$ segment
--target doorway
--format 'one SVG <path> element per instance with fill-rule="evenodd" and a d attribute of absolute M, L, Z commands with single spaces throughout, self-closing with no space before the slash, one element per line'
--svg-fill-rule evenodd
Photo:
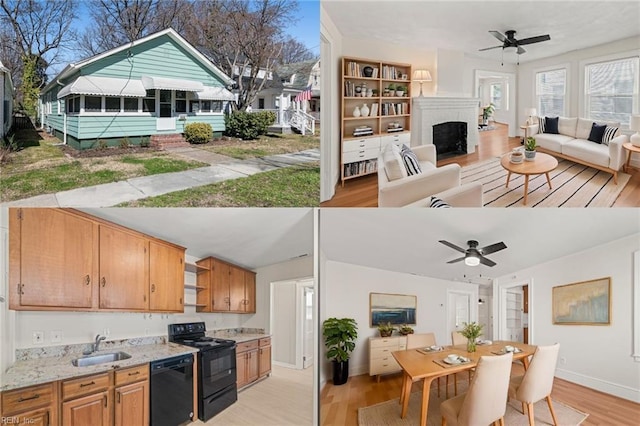
<path fill-rule="evenodd" d="M 477 305 L 472 304 L 471 301 L 478 295 L 471 292 L 461 291 L 447 291 L 447 334 L 446 341 L 450 341 L 452 332 L 462 330 L 464 323 L 468 323 L 476 321 L 478 312 L 477 311 Z"/>
<path fill-rule="evenodd" d="M 159 112 L 158 117 L 156 120 L 156 130 L 175 130 L 176 126 L 175 117 L 173 115 L 172 90 L 158 90 L 159 94 L 158 103 L 159 107 L 158 110 Z"/>
<path fill-rule="evenodd" d="M 522 281 L 510 283 L 499 284 L 497 290 L 497 305 L 497 327 L 499 340 L 507 340 L 525 343 L 529 343 L 532 338 L 531 320 L 530 298 L 532 286 L 532 281 Z"/>
<path fill-rule="evenodd" d="M 481 104 L 485 106 L 492 102 L 496 107 L 492 117 L 494 121 L 506 124 L 508 125 L 508 133 L 510 137 L 516 137 L 519 133 L 519 126 L 517 120 L 516 110 L 517 106 L 516 101 L 516 78 L 514 73 L 480 70 L 475 70 L 474 90 L 475 96 L 481 99 Z"/>

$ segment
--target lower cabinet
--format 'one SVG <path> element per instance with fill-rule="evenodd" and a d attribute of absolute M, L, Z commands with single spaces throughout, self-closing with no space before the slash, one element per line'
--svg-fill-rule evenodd
<path fill-rule="evenodd" d="M 34 425 L 48 426 L 58 424 L 57 393 L 57 388 L 54 383 L 47 383 L 47 384 L 28 387 L 5 392 L 1 393 L 0 416 L 3 424 Z"/>
<path fill-rule="evenodd" d="M 378 376 L 378 381 L 381 375 L 401 371 L 400 367 L 393 356 L 392 352 L 406 349 L 406 336 L 395 336 L 393 337 L 369 337 L 369 372 L 370 376 Z"/>
<path fill-rule="evenodd" d="M 271 337 L 259 339 L 259 377 L 263 377 L 267 375 L 271 372 Z"/>
<path fill-rule="evenodd" d="M 237 387 L 241 388 L 252 383 L 261 378 L 267 375 L 271 372 L 271 351 L 270 338 L 263 338 L 237 344 L 236 354 L 237 372 Z"/>
<path fill-rule="evenodd" d="M 145 382 L 135 383 L 116 388 L 115 393 L 115 420 L 114 424 L 117 426 L 124 425 L 144 425 L 149 423 L 149 384 L 146 380 Z"/>
<path fill-rule="evenodd" d="M 101 426 L 99 425 L 107 426 L 111 424 L 110 416 L 109 397 L 108 389 L 100 392 L 86 396 L 75 398 L 69 401 L 63 402 L 62 407 L 62 424 L 66 426 L 79 426 L 90 425 Z"/>

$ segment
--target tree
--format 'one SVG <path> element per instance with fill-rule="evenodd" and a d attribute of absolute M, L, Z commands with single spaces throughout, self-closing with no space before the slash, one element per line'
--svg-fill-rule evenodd
<path fill-rule="evenodd" d="M 279 64 L 288 64 L 301 62 L 311 60 L 315 58 L 314 53 L 307 48 L 304 44 L 290 37 L 283 42 L 281 54 L 279 60 Z"/>

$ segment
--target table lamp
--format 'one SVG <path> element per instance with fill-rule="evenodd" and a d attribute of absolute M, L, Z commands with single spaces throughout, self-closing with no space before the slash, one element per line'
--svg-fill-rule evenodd
<path fill-rule="evenodd" d="M 528 116 L 527 125 L 532 125 L 534 124 L 534 120 L 533 117 L 536 116 L 537 113 L 536 108 L 527 108 L 525 111 L 525 112 Z"/>
<path fill-rule="evenodd" d="M 640 115 L 632 115 L 630 121 L 630 127 L 629 125 L 630 130 L 636 131 L 636 133 L 630 136 L 630 140 L 631 144 L 635 146 L 640 147 Z"/>
<path fill-rule="evenodd" d="M 420 83 L 420 97 L 423 97 L 423 91 L 422 87 L 424 82 L 431 82 L 432 78 L 430 72 L 427 70 L 423 70 L 419 69 L 414 71 L 414 80 Z"/>

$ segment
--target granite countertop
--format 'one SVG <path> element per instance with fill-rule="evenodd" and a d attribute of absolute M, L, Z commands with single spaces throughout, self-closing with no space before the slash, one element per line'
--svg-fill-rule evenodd
<path fill-rule="evenodd" d="M 214 331 L 212 332 L 207 332 L 206 334 L 211 337 L 216 337 L 226 339 L 233 340 L 237 343 L 241 343 L 262 338 L 271 337 L 271 334 L 259 333 L 240 333 L 218 332 Z"/>
<path fill-rule="evenodd" d="M 124 368 L 147 363 L 158 360 L 186 354 L 199 352 L 196 348 L 170 343 L 157 343 L 159 344 L 132 345 L 115 349 L 108 349 L 100 350 L 95 354 L 107 353 L 117 351 L 123 351 L 131 355 L 129 359 L 85 367 L 76 367 L 71 364 L 72 359 L 77 358 L 79 354 L 68 354 L 61 356 L 51 356 L 34 359 L 19 360 L 7 370 L 3 377 L 0 386 L 0 391 L 4 391 L 61 380 L 105 372 L 117 368 Z"/>

